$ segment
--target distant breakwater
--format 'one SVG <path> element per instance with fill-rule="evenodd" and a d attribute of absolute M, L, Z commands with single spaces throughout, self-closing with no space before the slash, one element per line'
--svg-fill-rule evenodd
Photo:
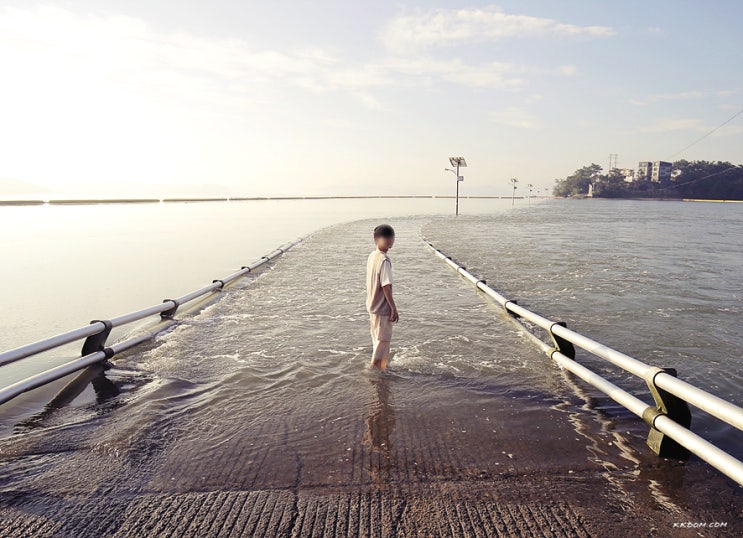
<path fill-rule="evenodd" d="M 452 199 L 456 196 L 448 195 L 376 195 L 374 196 L 287 196 L 265 197 L 202 197 L 149 198 L 75 199 L 56 199 L 42 200 L 36 199 L 0 200 L 0 206 L 56 205 L 82 205 L 105 204 L 132 204 L 155 203 L 181 203 L 204 202 L 260 201 L 291 200 L 320 200 L 343 199 Z M 460 199 L 510 199 L 515 197 L 509 196 L 480 196 L 476 195 L 466 196 L 459 195 Z M 516 196 L 515 199 L 525 199 L 525 196 Z M 551 198 L 543 196 L 535 196 L 531 198 Z"/>

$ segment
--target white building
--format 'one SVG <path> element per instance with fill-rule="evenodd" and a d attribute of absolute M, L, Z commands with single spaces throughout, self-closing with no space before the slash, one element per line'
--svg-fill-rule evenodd
<path fill-rule="evenodd" d="M 671 180 L 672 163 L 663 161 L 656 161 L 652 162 L 646 161 L 639 162 L 636 180 L 641 181 L 650 181 L 656 183 L 666 183 Z"/>
<path fill-rule="evenodd" d="M 625 168 L 623 169 L 618 169 L 618 171 L 624 178 L 625 182 L 632 183 L 635 179 L 635 174 L 636 174 L 635 170 L 629 168 Z"/>
<path fill-rule="evenodd" d="M 668 162 L 661 161 L 657 161 L 652 163 L 651 181 L 664 184 L 670 182 L 671 178 L 672 167 L 672 163 Z"/>
<path fill-rule="evenodd" d="M 636 178 L 637 181 L 650 181 L 652 173 L 652 162 L 643 161 L 639 163 Z"/>

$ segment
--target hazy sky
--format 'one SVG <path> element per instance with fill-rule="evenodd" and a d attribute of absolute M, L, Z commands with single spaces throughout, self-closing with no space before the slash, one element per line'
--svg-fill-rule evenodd
<path fill-rule="evenodd" d="M 620 167 L 636 167 L 637 161 L 685 158 L 743 162 L 743 115 L 679 156 L 674 154 L 743 108 L 743 3 L 738 0 L 692 1 L 571 0 L 460 2 L 164 0 L 76 0 L 49 2 L 0 0 L 0 178 L 28 181 L 50 189 L 73 190 L 95 183 L 89 193 L 158 195 L 163 191 L 208 191 L 238 195 L 451 193 L 455 177 L 443 171 L 451 155 L 465 155 L 470 166 L 465 170 L 464 195 L 509 193 L 508 178 L 546 186 L 590 161 L 607 166 L 610 153 L 617 153 Z"/>

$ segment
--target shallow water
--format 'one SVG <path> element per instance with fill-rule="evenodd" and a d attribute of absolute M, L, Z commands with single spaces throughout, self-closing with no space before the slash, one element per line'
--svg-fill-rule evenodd
<path fill-rule="evenodd" d="M 743 298 L 743 207 L 732 205 L 701 203 L 606 201 L 593 200 L 544 205 L 497 215 L 435 220 L 423 227 L 423 234 L 445 253 L 465 264 L 472 273 L 480 275 L 509 298 L 552 319 L 566 320 L 570 327 L 601 342 L 654 365 L 677 368 L 680 376 L 726 399 L 743 405 L 743 333 L 740 329 Z"/>
<path fill-rule="evenodd" d="M 740 404 L 743 382 L 742 337 L 736 324 L 743 308 L 741 265 L 743 212 L 735 206 L 645 202 L 559 201 L 477 215 L 389 218 L 399 233 L 392 255 L 401 320 L 394 329 L 392 376 L 409 381 L 426 401 L 430 390 L 445 392 L 445 386 L 467 387 L 474 394 L 528 394 L 581 416 L 578 407 L 588 409 L 595 422 L 589 429 L 626 431 L 629 444 L 641 445 L 647 429 L 640 421 L 591 389 L 563 375 L 496 306 L 477 293 L 422 245 L 423 236 L 508 296 L 591 337 L 652 364 L 677 367 L 681 377 Z M 18 432 L 90 421 L 108 409 L 128 408 L 119 430 L 178 431 L 177 418 L 197 412 L 206 424 L 220 406 L 241 406 L 240 394 L 251 394 L 251 413 L 254 421 L 270 421 L 282 399 L 297 398 L 296 386 L 303 387 L 302 399 L 333 397 L 342 416 L 344 403 L 366 393 L 367 404 L 375 398 L 363 373 L 371 349 L 365 309 L 363 263 L 371 247 L 369 231 L 378 220 L 367 220 L 331 226 L 315 233 L 259 275 L 243 280 L 216 302 L 143 348 L 116 358 L 112 368 L 64 410 L 49 409 L 27 421 L 6 420 L 5 426 Z M 727 426 L 696 412 L 693 428 L 735 453 L 740 445 Z M 582 355 L 578 357 L 645 400 L 651 401 L 643 384 L 611 366 Z M 127 418 L 147 409 L 157 409 L 155 424 Z M 229 428 L 210 439 L 210 443 L 229 438 Z M 271 395 L 269 407 L 261 408 L 259 394 Z M 416 393 L 406 394 L 406 405 L 415 405 Z"/>
<path fill-rule="evenodd" d="M 229 202 L 16 206 L 0 206 L 0 281 L 3 307 L 0 311 L 0 349 L 8 349 L 86 324 L 92 319 L 108 318 L 156 303 L 167 297 L 178 296 L 202 286 L 256 260 L 280 245 L 330 225 L 369 217 L 424 214 L 446 214 L 453 210 L 453 199 L 342 199 L 237 201 Z M 508 207 L 506 200 L 465 199 L 460 201 L 463 211 L 482 213 Z"/>
<path fill-rule="evenodd" d="M 312 199 L 185 203 L 6 206 L 0 207 L 0 278 L 3 307 L 0 311 L 0 347 L 3 351 L 85 325 L 94 319 L 105 319 L 160 303 L 163 299 L 180 296 L 227 275 L 287 242 L 309 234 L 325 226 L 375 216 L 382 218 L 416 214 L 446 214 L 453 210 L 455 200 L 447 198 L 398 199 Z M 3 368 L 0 374 L 5 385 L 79 356 L 80 342 L 46 354 L 26 359 Z M 0 406 L 0 424 L 6 425 L 17 417 L 36 412 L 63 386 L 63 381 L 18 397 L 11 406 Z M 488 213 L 510 207 L 510 200 L 464 198 L 459 202 L 462 212 Z M 129 334 L 136 327 L 128 326 L 113 330 L 109 343 Z"/>
<path fill-rule="evenodd" d="M 426 237 L 509 296 L 592 337 L 654 364 L 677 366 L 682 377 L 737 398 L 740 394 L 740 342 L 733 323 L 740 312 L 739 213 L 720 208 L 714 233 L 685 234 L 694 241 L 683 246 L 668 237 L 667 229 L 708 221 L 710 208 L 683 204 L 556 202 L 487 215 L 454 217 L 393 217 L 388 220 L 399 232 L 391 255 L 401 321 L 394 327 L 392 368 L 383 376 L 365 369 L 372 349 L 364 303 L 364 271 L 374 219 L 340 224 L 317 231 L 266 269 L 225 292 L 220 300 L 143 347 L 114 358 L 112 370 L 92 372 L 96 377 L 70 405 L 48 407 L 27 420 L 5 423 L 16 434 L 0 443 L 4 472 L 3 486 L 13 503 L 36 503 L 81 491 L 97 491 L 73 510 L 82 513 L 104 498 L 126 499 L 140 492 L 190 492 L 302 487 L 337 489 L 448 480 L 455 482 L 530 475 L 568 484 L 574 502 L 632 512 L 650 508 L 656 519 L 698 508 L 700 491 L 715 492 L 726 517 L 736 509 L 729 482 L 697 459 L 682 466 L 655 457 L 645 445 L 645 423 L 552 364 L 506 316 L 437 258 L 420 239 Z M 693 428 L 741 458 L 740 444 L 730 428 L 695 413 Z M 616 369 L 578 356 L 649 402 L 648 390 Z M 690 332 L 716 334 L 703 345 L 687 338 Z M 689 293 L 680 294 L 678 282 L 685 282 Z M 731 236 L 710 246 L 717 234 Z M 717 506 L 713 501 L 704 508 L 714 514 Z M 674 312 L 673 322 L 659 313 Z"/>

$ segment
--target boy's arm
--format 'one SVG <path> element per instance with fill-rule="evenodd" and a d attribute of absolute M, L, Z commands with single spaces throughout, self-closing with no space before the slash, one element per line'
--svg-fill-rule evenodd
<path fill-rule="evenodd" d="M 393 298 L 392 289 L 392 284 L 388 284 L 384 286 L 383 285 L 382 290 L 384 295 L 391 308 L 390 319 L 391 322 L 396 322 L 399 320 L 399 316 L 396 305 Z"/>

